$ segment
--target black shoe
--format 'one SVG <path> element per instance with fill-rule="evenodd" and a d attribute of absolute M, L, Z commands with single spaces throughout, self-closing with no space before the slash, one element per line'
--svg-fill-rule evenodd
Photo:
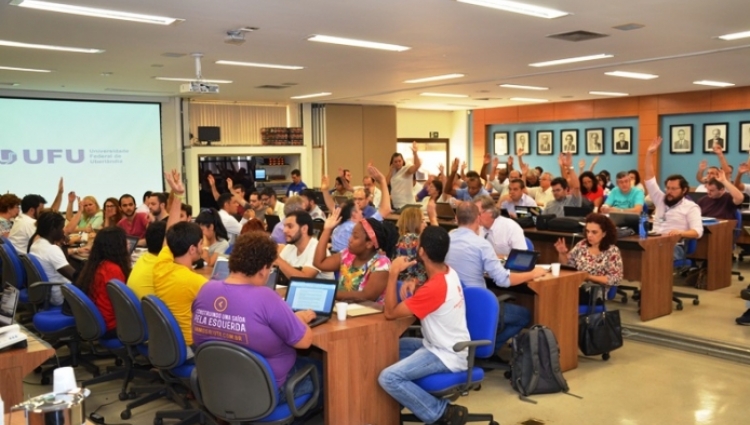
<path fill-rule="evenodd" d="M 448 404 L 443 415 L 434 425 L 462 425 L 466 424 L 468 413 L 468 409 L 464 406 Z"/>
<path fill-rule="evenodd" d="M 738 325 L 749 326 L 750 326 L 750 309 L 748 309 L 743 315 L 737 318 L 736 317 L 736 322 Z"/>

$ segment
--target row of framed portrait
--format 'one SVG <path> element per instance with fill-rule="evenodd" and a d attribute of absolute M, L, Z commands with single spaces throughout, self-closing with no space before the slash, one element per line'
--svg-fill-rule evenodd
<path fill-rule="evenodd" d="M 551 130 L 537 130 L 536 135 L 536 140 L 532 143 L 531 131 L 517 131 L 513 133 L 513 146 L 510 145 L 510 132 L 504 131 L 494 132 L 494 154 L 500 156 L 516 154 L 520 149 L 527 155 L 533 153 L 532 145 L 535 146 L 536 155 L 553 155 L 555 151 L 555 132 Z M 610 151 L 615 154 L 632 154 L 632 127 L 613 127 L 609 139 Z M 599 155 L 605 153 L 607 142 L 605 128 L 592 128 L 583 130 L 585 154 L 590 155 Z M 568 129 L 559 131 L 559 152 L 577 154 L 579 153 L 579 129 Z"/>
<path fill-rule="evenodd" d="M 677 124 L 670 126 L 670 153 L 679 154 L 689 154 L 693 152 L 695 139 L 692 124 Z M 716 143 L 721 147 L 723 152 L 728 152 L 729 148 L 729 123 L 712 123 L 703 125 L 703 135 L 702 144 L 704 153 L 713 152 L 713 147 Z M 739 152 L 750 152 L 750 122 L 739 122 Z"/>

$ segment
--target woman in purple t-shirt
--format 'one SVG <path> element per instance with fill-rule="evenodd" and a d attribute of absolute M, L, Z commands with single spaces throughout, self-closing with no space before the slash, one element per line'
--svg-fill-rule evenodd
<path fill-rule="evenodd" d="M 277 257 L 277 246 L 265 232 L 249 232 L 238 237 L 229 259 L 229 276 L 223 281 L 212 280 L 202 286 L 193 304 L 193 339 L 196 346 L 209 341 L 224 341 L 237 344 L 259 353 L 267 360 L 272 370 L 279 392 L 280 403 L 285 401 L 285 383 L 296 371 L 309 364 L 315 364 L 318 369 L 322 389 L 322 364 L 311 359 L 297 356 L 296 349 L 309 348 L 312 343 L 312 331 L 307 324 L 316 316 L 311 310 L 294 312 L 276 292 L 265 285 L 273 263 Z M 308 377 L 295 387 L 294 397 L 314 392 L 312 380 Z"/>

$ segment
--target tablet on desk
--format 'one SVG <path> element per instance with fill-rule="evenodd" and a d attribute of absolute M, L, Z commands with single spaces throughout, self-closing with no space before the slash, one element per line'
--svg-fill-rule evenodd
<path fill-rule="evenodd" d="M 511 271 L 522 272 L 526 272 L 534 269 L 540 254 L 535 251 L 512 249 L 505 262 L 505 268 Z"/>

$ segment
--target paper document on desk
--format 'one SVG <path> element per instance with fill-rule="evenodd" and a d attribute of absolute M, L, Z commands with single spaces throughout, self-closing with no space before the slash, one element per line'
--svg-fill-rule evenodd
<path fill-rule="evenodd" d="M 369 301 L 363 301 L 359 303 L 349 303 L 347 307 L 347 317 L 355 317 L 374 314 L 383 313 L 383 306 L 375 302 Z M 336 312 L 336 308 L 334 306 L 334 313 Z"/>

